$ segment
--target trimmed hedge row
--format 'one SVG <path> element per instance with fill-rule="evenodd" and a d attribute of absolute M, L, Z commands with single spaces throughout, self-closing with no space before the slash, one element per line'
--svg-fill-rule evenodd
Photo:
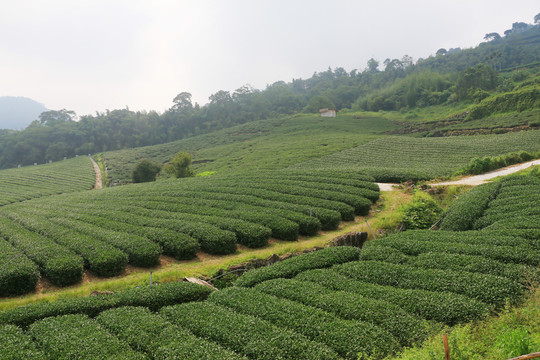
<path fill-rule="evenodd" d="M 215 208 L 192 205 L 156 202 L 145 202 L 135 203 L 136 206 L 141 206 L 137 212 L 141 215 L 147 214 L 151 211 L 152 216 L 163 218 L 177 219 L 183 221 L 197 221 L 211 224 L 220 227 L 221 229 L 231 231 L 236 233 L 238 242 L 250 247 L 259 247 L 267 245 L 270 236 L 283 240 L 294 241 L 298 239 L 299 229 L 298 224 L 284 218 L 263 213 L 236 211 L 228 211 Z"/>
<path fill-rule="evenodd" d="M 256 284 L 267 280 L 284 277 L 285 278 L 290 278 L 305 270 L 329 267 L 334 265 L 356 260 L 360 257 L 360 249 L 355 247 L 341 246 L 339 247 L 330 247 L 300 256 L 296 256 L 269 266 L 251 270 L 243 274 L 236 280 L 235 285 L 243 287 L 250 287 Z"/>
<path fill-rule="evenodd" d="M 512 244 L 508 246 L 500 245 L 492 245 L 479 243 L 453 242 L 447 238 L 443 237 L 439 238 L 435 237 L 428 241 L 419 236 L 418 238 L 412 237 L 410 239 L 405 231 L 404 236 L 394 236 L 380 239 L 369 245 L 374 247 L 379 246 L 385 246 L 394 248 L 408 255 L 412 255 L 416 256 L 423 253 L 433 252 L 482 256 L 506 263 L 525 264 L 533 266 L 540 266 L 540 255 L 529 243 L 526 239 L 518 238 L 508 238 L 518 240 L 527 243 L 521 246 Z"/>
<path fill-rule="evenodd" d="M 489 202 L 497 196 L 501 183 L 499 182 L 495 182 L 476 187 L 463 195 L 455 201 L 445 214 L 440 226 L 440 230 L 463 231 L 472 229 L 474 221 L 482 216 L 483 212 L 487 207 Z"/>
<path fill-rule="evenodd" d="M 143 306 L 155 311 L 164 306 L 193 301 L 205 300 L 212 291 L 210 288 L 185 282 L 172 282 L 153 286 L 148 286 L 121 291 L 110 295 L 102 295 L 60 300 L 49 303 L 35 303 L 0 312 L 0 324 L 12 324 L 25 327 L 36 321 L 47 317 L 80 313 L 93 317 L 105 310 L 125 306 Z"/>
<path fill-rule="evenodd" d="M 531 243 L 528 240 L 510 233 L 506 234 L 498 234 L 494 233 L 488 234 L 483 231 L 470 231 L 460 232 L 448 231 L 411 230 L 388 236 L 378 240 L 386 241 L 386 240 L 390 241 L 403 239 L 423 241 L 428 243 L 435 242 L 470 244 L 485 246 L 485 245 L 496 246 L 527 246 Z M 374 242 L 373 245 L 380 244 Z"/>
<path fill-rule="evenodd" d="M 360 215 L 367 215 L 371 206 L 371 201 L 363 197 L 333 190 L 327 190 L 310 187 L 300 186 L 302 184 L 293 184 L 285 182 L 281 183 L 261 182 L 241 182 L 234 179 L 228 179 L 218 182 L 218 187 L 237 188 L 241 194 L 245 193 L 249 189 L 263 190 L 275 192 L 287 195 L 291 195 L 311 198 L 310 202 L 317 200 L 314 206 L 326 207 L 327 206 L 318 204 L 319 200 L 326 200 L 338 202 L 346 204 L 354 208 L 355 214 Z M 193 189 L 207 190 L 205 184 L 201 183 L 193 187 Z M 215 190 L 208 189 L 210 192 Z"/>
<path fill-rule="evenodd" d="M 122 307 L 102 312 L 96 319 L 100 324 L 123 341 L 129 344 L 133 349 L 147 353 L 152 359 L 185 360 L 213 359 L 218 360 L 238 360 L 246 358 L 222 347 L 215 343 L 195 336 L 186 329 L 174 325 L 143 307 Z"/>
<path fill-rule="evenodd" d="M 320 221 L 316 218 L 305 214 L 283 209 L 277 209 L 256 207 L 237 202 L 181 197 L 172 197 L 153 196 L 146 198 L 137 198 L 136 202 L 132 201 L 133 203 L 146 208 L 155 209 L 187 214 L 216 216 L 235 219 L 240 219 L 270 227 L 274 231 L 281 229 L 274 224 L 294 222 L 300 234 L 311 236 L 317 234 L 321 227 Z"/>
<path fill-rule="evenodd" d="M 155 243 L 143 237 L 126 233 L 109 230 L 81 221 L 63 217 L 55 217 L 47 219 L 51 222 L 66 227 L 95 239 L 102 241 L 111 245 L 128 255 L 128 262 L 132 265 L 142 267 L 152 267 L 158 265 L 161 252 L 161 248 Z"/>
<path fill-rule="evenodd" d="M 515 207 L 497 208 L 497 212 L 490 212 L 489 214 L 485 214 L 474 222 L 473 227 L 475 229 L 482 229 L 486 227 L 499 221 L 514 217 L 519 217 L 540 216 L 540 207 L 536 208 L 528 207 L 525 208 L 526 204 L 523 204 L 524 208 L 522 209 L 518 209 Z"/>
<path fill-rule="evenodd" d="M 383 358 L 398 351 L 400 347 L 395 338 L 383 329 L 370 323 L 358 321 L 344 320 L 315 307 L 307 306 L 297 302 L 277 297 L 250 289 L 235 287 L 230 287 L 220 291 L 210 294 L 208 300 L 222 306 L 230 308 L 237 312 L 266 320 L 279 327 L 283 327 L 304 335 L 312 340 L 325 344 L 334 350 L 341 356 L 347 359 L 358 359 L 359 353 L 367 357 Z"/>
<path fill-rule="evenodd" d="M 170 219 L 153 218 L 124 212 L 116 210 L 96 209 L 90 206 L 84 212 L 100 216 L 105 216 L 111 220 L 132 225 L 145 226 L 163 228 L 186 234 L 198 240 L 202 250 L 211 254 L 229 254 L 236 252 L 236 235 L 232 232 L 224 230 L 210 224 L 199 222 L 181 221 Z"/>
<path fill-rule="evenodd" d="M 76 314 L 57 317 L 53 317 L 38 321 L 30 326 L 29 333 L 44 351 L 50 359 L 116 359 L 121 360 L 147 359 L 146 356 L 131 349 L 128 344 L 118 339 L 103 328 L 95 321 L 89 318 L 85 315 Z"/>
<path fill-rule="evenodd" d="M 511 218 L 498 221 L 483 229 L 488 230 L 511 229 L 536 230 L 540 229 L 540 215 L 531 215 L 529 216 L 515 216 Z"/>
<path fill-rule="evenodd" d="M 520 284 L 505 278 L 491 275 L 452 270 L 423 269 L 405 265 L 376 261 L 358 261 L 339 265 L 332 267 L 338 272 L 357 280 L 374 283 L 381 285 L 388 285 L 403 288 L 414 288 L 432 291 L 441 291 L 457 293 L 498 307 L 503 305 L 507 300 L 515 304 L 526 291 Z"/>
<path fill-rule="evenodd" d="M 386 301 L 370 298 L 357 294 L 340 291 L 333 291 L 315 283 L 298 281 L 294 279 L 286 279 L 280 278 L 266 281 L 255 286 L 255 290 L 281 298 L 292 300 L 330 312 L 345 320 L 358 320 L 374 324 L 391 333 L 402 346 L 411 346 L 426 339 L 427 335 L 427 328 L 425 322 L 403 310 L 399 307 Z"/>
<path fill-rule="evenodd" d="M 65 286 L 77 283 L 82 280 L 83 272 L 83 260 L 80 256 L 49 239 L 36 233 L 29 231 L 20 225 L 7 218 L 0 216 L 0 238 L 4 238 L 16 248 L 24 252 L 26 256 L 39 266 L 40 272 L 50 280 L 52 284 L 59 286 Z"/>
<path fill-rule="evenodd" d="M 114 247 L 106 243 L 73 231 L 67 227 L 57 225 L 53 225 L 45 219 L 34 214 L 26 209 L 17 208 L 17 212 L 13 212 L 14 207 L 10 207 L 10 212 L 5 211 L 4 214 L 11 219 L 19 223 L 30 231 L 36 232 L 46 237 L 51 239 L 83 257 L 86 267 L 99 276 L 105 277 L 118 275 L 124 272 L 128 261 L 127 255 Z"/>
<path fill-rule="evenodd" d="M 479 319 L 489 314 L 490 307 L 482 302 L 458 294 L 447 292 L 430 291 L 418 289 L 405 289 L 359 281 L 345 276 L 338 273 L 331 268 L 311 270 L 301 273 L 295 277 L 295 280 L 313 282 L 333 290 L 357 294 L 369 298 L 387 301 L 398 306 L 404 310 L 423 318 L 451 325 L 463 322 Z"/>
<path fill-rule="evenodd" d="M 319 220 L 323 230 L 332 230 L 336 229 L 341 221 L 341 214 L 334 210 L 330 210 L 320 207 L 312 207 L 305 205 L 294 204 L 281 201 L 275 201 L 262 199 L 251 195 L 246 195 L 223 193 L 204 191 L 184 191 L 180 192 L 162 193 L 160 195 L 171 200 L 177 199 L 183 203 L 185 199 L 198 200 L 209 200 L 220 201 L 220 204 L 224 204 L 233 209 L 237 206 L 246 206 L 257 211 L 277 211 L 290 220 L 295 220 L 289 216 L 289 212 L 296 213 L 300 213 L 304 215 L 310 215 Z M 131 195 L 136 196 L 136 194 Z"/>
<path fill-rule="evenodd" d="M 516 264 L 509 264 L 501 262 L 481 256 L 434 252 L 421 253 L 417 256 L 409 256 L 397 249 L 385 246 L 364 246 L 360 258 L 362 260 L 374 260 L 409 265 L 421 268 L 457 270 L 495 275 L 507 278 L 513 281 L 519 282 L 525 285 L 532 280 L 539 279 L 540 271 L 535 267 Z"/>
<path fill-rule="evenodd" d="M 267 183 L 261 184 L 253 184 L 247 183 L 246 187 L 269 190 L 291 195 L 308 196 L 312 198 L 341 202 L 353 207 L 356 215 L 361 215 L 363 216 L 368 214 L 372 204 L 372 202 L 367 198 L 331 190 L 325 190 L 314 188 L 296 186 L 292 185 L 272 184 Z"/>
<path fill-rule="evenodd" d="M 188 303 L 162 308 L 160 314 L 174 324 L 184 327 L 199 337 L 211 340 L 231 350 L 251 358 L 263 360 L 288 359 L 322 360 L 339 359 L 338 355 L 331 349 L 320 343 L 316 343 L 297 333 L 287 329 L 279 328 L 272 324 L 257 317 L 237 313 L 231 310 L 207 301 Z"/>
<path fill-rule="evenodd" d="M 103 228 L 144 237 L 160 245 L 163 250 L 163 254 L 171 256 L 179 260 L 185 260 L 194 258 L 200 246 L 198 241 L 188 235 L 167 229 L 145 226 L 140 226 L 113 221 L 105 217 L 87 214 L 77 214 L 71 213 L 66 215 L 93 225 Z"/>
<path fill-rule="evenodd" d="M 0 239 L 0 297 L 20 295 L 34 290 L 40 277 L 38 266 L 25 256 L 22 252 L 15 248 L 9 243 L 3 239 Z"/>
<path fill-rule="evenodd" d="M 48 359 L 42 351 L 38 349 L 35 343 L 33 342 L 31 337 L 23 332 L 20 328 L 12 325 L 0 326 L 0 359 L 5 360 L 43 360 Z"/>
<path fill-rule="evenodd" d="M 314 215 L 317 208 L 322 208 L 339 212 L 343 221 L 354 221 L 355 213 L 354 207 L 342 202 L 318 198 L 307 195 L 304 196 L 288 194 L 270 190 L 257 188 L 241 188 L 231 185 L 225 187 L 221 185 L 222 186 L 216 187 L 202 188 L 200 189 L 209 192 L 226 193 L 255 196 L 263 199 L 313 207 Z"/>
<path fill-rule="evenodd" d="M 263 178 L 265 179 L 251 177 L 247 177 L 240 175 L 235 177 L 235 180 L 240 181 L 245 180 L 246 185 L 252 187 L 258 187 L 261 183 L 263 187 L 268 184 L 272 184 L 285 187 L 294 187 L 321 190 L 335 191 L 356 196 L 364 197 L 374 202 L 378 200 L 380 193 L 377 185 L 369 182 L 371 189 L 364 186 L 359 187 L 335 183 L 325 183 L 321 181 L 314 181 L 298 180 L 287 178 L 276 178 L 272 177 L 269 179 Z"/>

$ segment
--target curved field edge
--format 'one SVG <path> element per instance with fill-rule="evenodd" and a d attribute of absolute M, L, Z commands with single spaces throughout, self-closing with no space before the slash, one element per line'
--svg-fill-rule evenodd
<path fill-rule="evenodd" d="M 371 236 L 370 231 L 365 221 L 369 223 L 372 230 L 376 232 L 378 227 L 393 220 L 392 215 L 397 208 L 408 201 L 411 195 L 398 191 L 381 193 L 381 200 L 374 205 L 368 216 L 364 217 L 357 217 L 355 221 L 342 223 L 338 230 L 323 232 L 316 236 L 307 238 L 302 236 L 297 242 L 280 241 L 272 242 L 267 246 L 259 249 L 253 249 L 241 248 L 235 254 L 220 256 L 206 255 L 201 259 L 182 261 L 174 261 L 160 268 L 148 269 L 130 267 L 126 274 L 112 278 L 104 279 L 96 278 L 91 280 L 85 279 L 83 283 L 65 288 L 52 288 L 36 294 L 31 294 L 15 298 L 7 298 L 0 300 L 0 311 L 35 302 L 46 301 L 53 301 L 57 299 L 86 296 L 95 291 L 115 291 L 142 285 L 149 283 L 151 270 L 153 282 L 165 282 L 176 281 L 185 277 L 212 275 L 220 269 L 239 264 L 255 258 L 263 259 L 275 254 L 280 255 L 298 252 L 315 247 L 326 245 L 335 237 L 354 231 L 365 231 Z"/>

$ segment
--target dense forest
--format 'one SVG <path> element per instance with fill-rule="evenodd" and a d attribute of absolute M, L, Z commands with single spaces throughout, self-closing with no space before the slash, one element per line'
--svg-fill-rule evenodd
<path fill-rule="evenodd" d="M 357 111 L 408 110 L 416 107 L 463 102 L 474 104 L 496 93 L 514 91 L 527 91 L 527 87 L 516 90 L 516 82 L 539 86 L 537 74 L 540 63 L 540 22 L 537 15 L 534 25 L 516 22 L 502 36 L 496 33 L 487 33 L 482 44 L 473 49 L 439 49 L 434 56 L 414 61 L 408 54 L 399 59 L 387 59 L 382 62 L 370 58 L 364 69 L 347 72 L 343 67 L 315 73 L 308 79 L 294 79 L 290 82 L 278 81 L 259 91 L 246 84 L 233 92 L 221 90 L 211 95 L 206 105 L 193 104 L 190 92 L 181 92 L 173 99 L 171 108 L 163 113 L 119 109 L 83 116 L 78 119 L 75 113 L 69 110 L 45 111 L 23 131 L 0 130 L 0 169 L 57 160 L 79 154 L 85 154 L 164 143 L 256 120 L 302 112 L 317 112 L 322 108 L 348 109 Z"/>

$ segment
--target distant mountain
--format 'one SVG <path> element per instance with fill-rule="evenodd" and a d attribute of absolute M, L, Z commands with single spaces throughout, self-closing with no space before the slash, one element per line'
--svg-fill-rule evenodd
<path fill-rule="evenodd" d="M 29 98 L 23 97 L 1 96 L 0 99 L 0 129 L 13 129 L 20 130 L 26 128 L 32 121 L 37 119 L 41 113 L 48 110 L 44 105 Z"/>

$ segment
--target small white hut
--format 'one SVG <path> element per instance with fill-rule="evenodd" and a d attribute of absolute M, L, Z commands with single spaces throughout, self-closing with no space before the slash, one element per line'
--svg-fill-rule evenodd
<path fill-rule="evenodd" d="M 323 117 L 336 117 L 336 110 L 332 109 L 324 108 L 325 109 L 320 109 L 320 115 Z"/>

